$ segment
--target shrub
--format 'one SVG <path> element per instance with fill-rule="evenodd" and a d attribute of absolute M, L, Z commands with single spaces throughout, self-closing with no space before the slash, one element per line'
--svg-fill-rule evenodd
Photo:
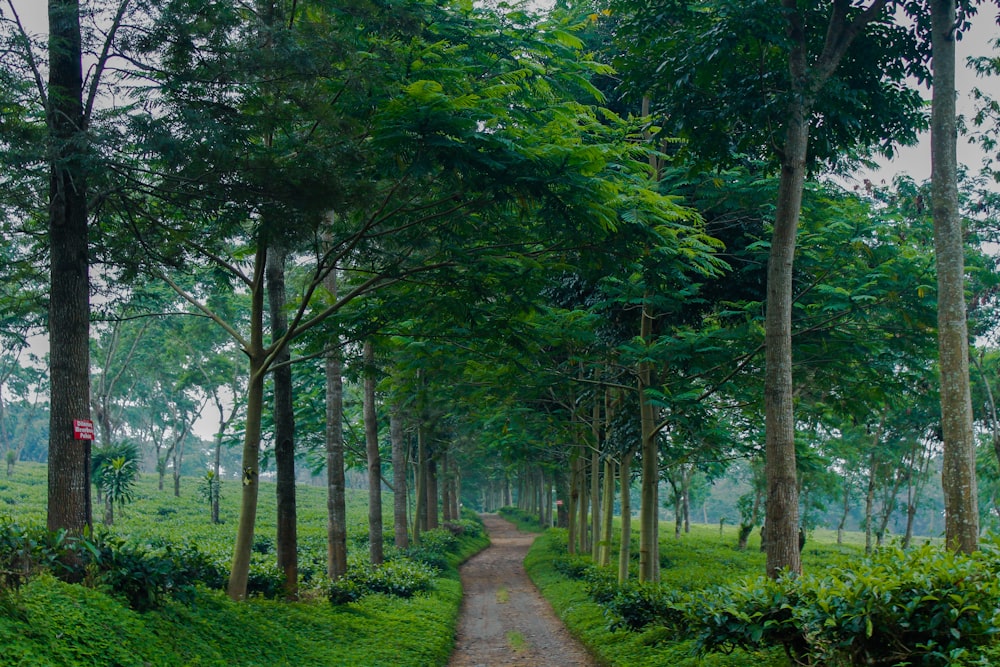
<path fill-rule="evenodd" d="M 791 658 L 801 664 L 890 666 L 900 664 L 939 665 L 974 656 L 976 651 L 993 641 L 1000 630 L 1000 585 L 997 580 L 1000 563 L 993 549 L 969 557 L 939 548 L 928 546 L 912 550 L 884 549 L 860 563 L 830 569 L 822 575 L 774 580 L 760 579 L 714 590 L 691 599 L 685 623 L 697 632 L 701 651 L 728 651 L 735 647 L 782 646 Z"/>
<path fill-rule="evenodd" d="M 112 593 L 122 595 L 133 610 L 144 611 L 158 607 L 166 596 L 171 596 L 192 599 L 196 579 L 186 567 L 179 567 L 177 562 L 170 554 L 154 553 L 141 546 L 126 543 L 121 539 L 103 536 L 90 543 L 91 560 L 87 567 L 89 574 L 96 582 L 109 588 Z"/>
<path fill-rule="evenodd" d="M 50 572 L 56 576 L 69 580 L 79 579 L 79 567 L 73 565 L 80 562 L 80 540 L 69 537 L 65 531 L 51 532 L 42 528 L 27 528 L 15 523 L 8 518 L 0 518 L 0 588 L 17 588 L 29 578 L 42 572 Z"/>
<path fill-rule="evenodd" d="M 328 590 L 328 599 L 335 604 L 342 604 L 355 601 L 369 594 L 380 593 L 403 598 L 408 598 L 419 592 L 432 589 L 435 573 L 432 569 L 422 564 L 404 558 L 400 558 L 377 566 L 361 563 L 351 564 L 344 576 L 330 584 Z"/>
<path fill-rule="evenodd" d="M 683 624 L 685 608 L 677 596 L 660 585 L 646 582 L 629 582 L 617 588 L 614 593 L 604 602 L 605 614 L 611 630 L 625 629 L 636 632 L 654 623 L 674 627 Z M 612 589 L 604 588 L 606 594 Z"/>

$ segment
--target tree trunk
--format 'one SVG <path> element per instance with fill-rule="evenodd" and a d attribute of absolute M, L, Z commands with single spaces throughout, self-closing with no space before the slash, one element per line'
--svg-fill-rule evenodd
<path fill-rule="evenodd" d="M 647 391 L 651 386 L 652 367 L 650 362 L 644 360 L 640 363 L 638 387 L 640 402 L 641 448 L 642 477 L 641 483 L 640 532 L 640 555 L 639 576 L 640 582 L 654 582 L 658 580 L 658 490 L 659 476 L 657 435 L 655 431 L 655 410 Z M 652 318 L 644 304 L 641 317 L 641 338 L 648 345 L 652 340 Z"/>
<path fill-rule="evenodd" d="M 607 457 L 604 466 L 604 483 L 602 505 L 603 526 L 601 531 L 602 535 L 599 564 L 604 567 L 610 565 L 610 555 L 612 543 L 613 523 L 613 505 L 615 486 L 615 463 L 611 457 Z"/>
<path fill-rule="evenodd" d="M 932 192 L 938 289 L 938 330 L 942 427 L 944 444 L 942 478 L 945 506 L 945 538 L 949 549 L 968 553 L 977 550 L 979 526 L 974 435 L 970 392 L 967 318 L 964 290 L 964 247 L 957 188 L 957 131 L 955 106 L 956 8 L 954 0 L 930 0 L 932 25 L 933 87 L 931 133 L 932 155 Z"/>
<path fill-rule="evenodd" d="M 570 459 L 569 491 L 568 496 L 568 508 L 567 512 L 568 520 L 568 552 L 572 555 L 577 553 L 578 529 L 578 515 L 580 504 L 580 497 L 579 462 L 579 452 L 575 450 Z"/>
<path fill-rule="evenodd" d="M 582 455 L 577 458 L 578 472 L 579 493 L 578 534 L 578 552 L 584 554 L 590 552 L 589 525 L 589 505 L 590 507 L 588 469 L 589 459 Z"/>
<path fill-rule="evenodd" d="M 624 584 L 628 580 L 631 554 L 631 489 L 630 485 L 633 454 L 630 449 L 623 456 L 619 472 L 621 520 L 621 540 L 619 550 L 619 569 L 618 578 L 619 584 Z"/>
<path fill-rule="evenodd" d="M 211 497 L 211 520 L 213 524 L 220 524 L 220 507 L 221 479 L 220 475 L 221 471 L 221 452 L 224 433 L 227 423 L 225 416 L 225 408 L 216 390 L 214 397 L 217 409 L 219 413 L 219 421 L 218 430 L 215 436 L 213 469 L 215 484 L 212 490 Z"/>
<path fill-rule="evenodd" d="M 441 496 L 442 519 L 446 524 L 453 521 L 452 511 L 451 488 L 449 458 L 446 451 L 441 457 L 441 461 L 442 473 L 440 482 Z"/>
<path fill-rule="evenodd" d="M 273 418 L 274 430 L 274 452 L 276 471 L 276 547 L 277 567 L 283 571 L 285 578 L 285 598 L 291 600 L 296 599 L 298 594 L 297 518 L 295 478 L 295 423 L 291 361 L 290 349 L 284 345 L 274 356 L 272 375 L 274 392 Z M 287 330 L 285 271 L 286 263 L 286 254 L 283 248 L 275 244 L 269 249 L 266 272 L 272 344 L 284 336 Z"/>
<path fill-rule="evenodd" d="M 259 486 L 259 451 L 261 420 L 263 405 L 263 356 L 258 346 L 256 354 L 250 354 L 250 372 L 247 399 L 247 412 L 242 457 L 242 485 L 240 514 L 227 593 L 233 600 L 241 600 L 246 597 L 250 562 L 253 543 Z"/>
<path fill-rule="evenodd" d="M 801 573 L 801 564 L 798 543 L 798 503 L 794 430 L 791 329 L 793 270 L 796 236 L 804 185 L 809 132 L 808 111 L 801 102 L 793 102 L 789 114 L 767 277 L 767 299 L 765 321 L 766 359 L 765 386 L 766 473 L 767 481 L 766 522 L 767 526 L 766 571 L 769 577 L 774 578 L 784 571 Z"/>
<path fill-rule="evenodd" d="M 251 302 L 249 318 L 250 338 L 248 346 L 244 351 L 249 360 L 249 370 L 246 415 L 241 466 L 242 488 L 239 521 L 234 548 L 234 554 L 227 591 L 230 598 L 240 600 L 246 597 L 250 562 L 253 544 L 259 487 L 259 455 L 265 367 L 266 362 L 263 341 L 263 324 L 264 294 L 262 280 L 266 256 L 266 244 L 259 241 L 254 260 L 254 273 L 251 290 Z"/>
<path fill-rule="evenodd" d="M 600 545 L 602 538 L 601 531 L 602 527 L 601 514 L 600 467 L 600 452 L 602 441 L 601 416 L 601 405 L 603 397 L 599 401 L 599 394 L 595 391 L 593 399 L 591 419 L 593 443 L 590 459 L 590 467 L 591 474 L 589 491 L 590 501 L 590 512 L 591 556 L 595 563 L 600 560 Z"/>
<path fill-rule="evenodd" d="M 407 460 L 402 417 L 399 413 L 398 406 L 394 405 L 390 417 L 390 438 L 392 449 L 392 460 L 394 495 L 393 511 L 394 515 L 394 545 L 400 549 L 405 549 L 409 548 L 407 509 Z"/>
<path fill-rule="evenodd" d="M 438 475 L 437 454 L 432 449 L 429 453 L 426 470 L 426 483 L 427 495 L 425 509 L 426 507 L 426 523 L 428 531 L 439 527 L 439 492 Z"/>
<path fill-rule="evenodd" d="M 865 513 L 865 553 L 871 553 L 873 548 L 873 540 L 874 502 L 878 464 L 874 448 L 870 456 L 870 474 L 866 496 Z"/>
<path fill-rule="evenodd" d="M 427 456 L 426 435 L 426 428 L 425 424 L 419 424 L 418 429 L 417 456 L 414 490 L 415 501 L 413 537 L 415 543 L 420 544 L 420 534 L 427 529 L 426 510 L 426 462 Z"/>
<path fill-rule="evenodd" d="M 377 415 L 375 401 L 375 388 L 376 382 L 374 349 L 371 341 L 364 341 L 364 388 L 363 405 L 369 488 L 369 504 L 368 511 L 370 560 L 373 565 L 380 565 L 383 561 L 383 535 L 381 485 L 381 459 L 379 449 Z"/>
<path fill-rule="evenodd" d="M 845 476 L 843 489 L 844 497 L 841 518 L 838 524 L 837 531 L 837 544 L 839 545 L 843 543 L 843 535 L 850 510 L 850 494 L 851 482 Z"/>
<path fill-rule="evenodd" d="M 47 120 L 50 136 L 49 228 L 50 266 L 49 310 L 50 382 L 50 413 L 47 528 L 52 531 L 63 529 L 77 536 L 92 528 L 92 517 L 90 467 L 91 441 L 74 439 L 73 419 L 88 419 L 90 415 L 89 308 L 89 249 L 88 240 L 86 120 L 84 115 L 80 15 L 80 0 L 50 0 L 48 4 L 49 34 L 49 64 Z"/>
<path fill-rule="evenodd" d="M 343 417 L 343 386 L 340 336 L 334 336 L 325 355 L 325 381 L 326 425 L 325 430 L 327 477 L 327 576 L 332 580 L 340 579 L 347 571 L 347 526 L 345 492 Z M 336 272 L 332 271 L 324 282 L 333 299 L 337 299 L 337 285 Z"/>

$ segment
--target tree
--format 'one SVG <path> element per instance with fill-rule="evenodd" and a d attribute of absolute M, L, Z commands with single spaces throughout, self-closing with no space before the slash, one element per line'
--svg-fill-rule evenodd
<path fill-rule="evenodd" d="M 956 43 L 958 31 L 955 0 L 930 0 L 933 61 L 933 89 L 931 131 L 932 195 L 938 283 L 938 326 L 941 406 L 944 447 L 942 482 L 945 493 L 946 515 L 945 540 L 950 549 L 969 553 L 978 549 L 979 516 L 977 506 L 976 471 L 976 447 L 973 424 L 969 370 L 969 349 L 965 294 L 964 245 L 958 195 L 955 66 Z"/>
<path fill-rule="evenodd" d="M 89 267 L 86 114 L 83 102 L 83 83 L 79 0 L 53 0 L 49 5 L 49 73 L 46 112 L 52 142 L 49 205 L 49 233 L 51 274 L 49 304 L 50 370 L 50 417 L 48 530 L 65 529 L 73 533 L 81 533 L 93 525 L 90 492 L 90 442 L 75 442 L 72 425 L 73 419 L 87 419 L 90 413 L 89 322 Z"/>
<path fill-rule="evenodd" d="M 656 8 L 656 16 L 649 16 L 638 3 L 619 3 L 627 15 L 621 37 L 631 41 L 624 48 L 640 57 L 629 76 L 635 95 L 650 95 L 667 118 L 665 129 L 689 140 L 691 152 L 703 160 L 712 158 L 729 165 L 745 156 L 766 158 L 779 176 L 767 269 L 765 395 L 768 552 L 766 570 L 772 577 L 784 570 L 801 571 L 794 436 L 791 323 L 793 299 L 793 261 L 804 186 L 809 166 L 849 159 L 875 146 L 892 147 L 886 136 L 911 138 L 919 125 L 917 96 L 898 84 L 913 58 L 914 41 L 886 18 L 886 0 L 874 0 L 863 7 L 845 0 L 805 3 L 786 0 L 751 2 L 670 3 L 673 13 Z M 878 34 L 895 34 L 894 49 L 884 49 L 878 40 Z"/>

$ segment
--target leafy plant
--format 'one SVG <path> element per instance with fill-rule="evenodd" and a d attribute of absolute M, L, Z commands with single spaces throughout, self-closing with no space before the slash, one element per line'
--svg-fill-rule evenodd
<path fill-rule="evenodd" d="M 378 566 L 372 566 L 366 563 L 356 563 L 349 567 L 347 572 L 344 576 L 330 584 L 328 591 L 328 599 L 335 604 L 342 604 L 355 601 L 369 594 L 380 593 L 403 598 L 409 598 L 419 592 L 431 590 L 436 573 L 426 565 L 404 558 L 386 562 Z"/>
<path fill-rule="evenodd" d="M 693 596 L 688 603 L 684 626 L 697 632 L 700 651 L 707 652 L 780 645 L 797 664 L 850 665 L 949 664 L 959 658 L 970 657 L 983 645 L 989 644 L 1000 631 L 1000 584 L 997 580 L 1000 564 L 996 551 L 968 556 L 929 545 L 909 551 L 886 549 L 859 563 L 833 568 L 822 574 L 772 580 L 758 579 Z"/>

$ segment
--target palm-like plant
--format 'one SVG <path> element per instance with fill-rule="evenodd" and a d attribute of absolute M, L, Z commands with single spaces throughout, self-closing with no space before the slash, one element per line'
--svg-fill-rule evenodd
<path fill-rule="evenodd" d="M 132 443 L 124 442 L 94 451 L 92 463 L 94 477 L 105 504 L 105 525 L 112 525 L 114 518 L 114 506 L 117 505 L 120 510 L 134 499 L 135 487 L 139 474 L 139 449 Z"/>

